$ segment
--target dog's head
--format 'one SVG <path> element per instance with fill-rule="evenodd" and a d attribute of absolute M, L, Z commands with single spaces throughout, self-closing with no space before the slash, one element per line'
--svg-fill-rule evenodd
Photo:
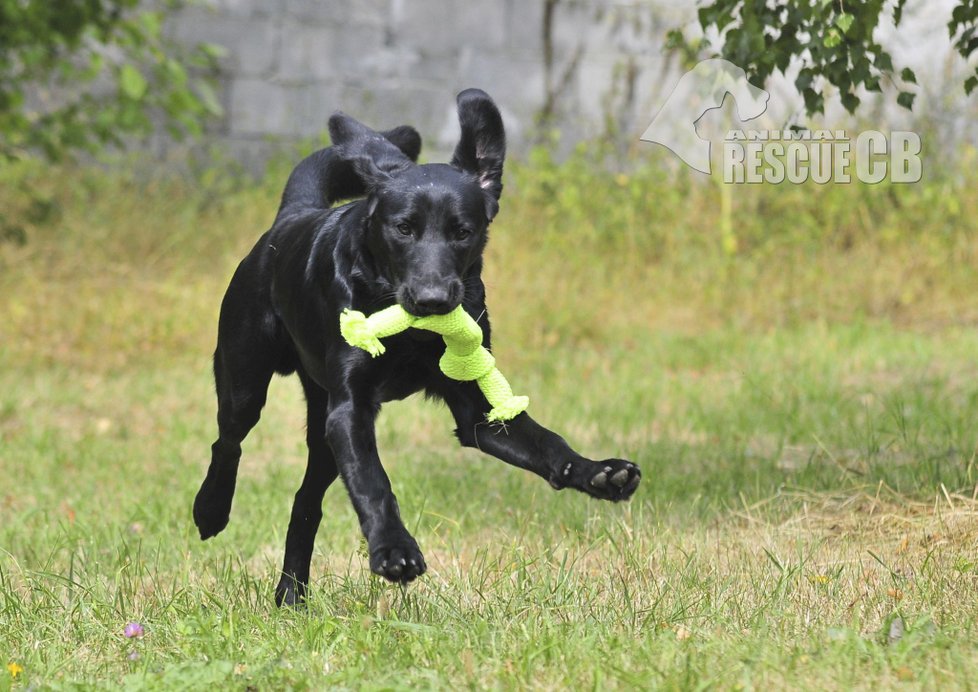
<path fill-rule="evenodd" d="M 498 210 L 505 149 L 505 135 L 500 113 L 491 98 L 479 89 L 468 89 L 457 96 L 461 135 L 450 164 L 416 165 L 397 145 L 349 117 L 339 114 L 330 119 L 330 134 L 367 188 L 366 246 L 378 270 L 395 287 L 397 303 L 416 316 L 448 313 L 462 302 L 465 279 L 477 264 L 486 242 L 488 226 Z"/>

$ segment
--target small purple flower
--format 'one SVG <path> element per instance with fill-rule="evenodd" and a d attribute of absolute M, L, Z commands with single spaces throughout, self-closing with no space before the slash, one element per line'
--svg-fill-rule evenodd
<path fill-rule="evenodd" d="M 128 622 L 124 628 L 123 633 L 126 638 L 140 638 L 145 634 L 143 626 L 137 622 Z"/>
<path fill-rule="evenodd" d="M 127 658 L 131 661 L 135 661 L 139 660 L 140 656 L 140 654 L 136 651 L 134 650 L 129 653 Z"/>

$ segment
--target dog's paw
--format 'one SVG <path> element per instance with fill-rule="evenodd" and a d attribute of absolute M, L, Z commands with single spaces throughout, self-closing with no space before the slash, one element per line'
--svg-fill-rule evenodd
<path fill-rule="evenodd" d="M 639 469 L 634 463 L 620 459 L 609 459 L 601 462 L 592 463 L 585 473 L 582 490 L 593 497 L 615 501 L 627 500 L 635 491 L 641 481 L 641 473 Z"/>
<path fill-rule="evenodd" d="M 306 584 L 297 580 L 295 576 L 283 573 L 283 574 L 275 590 L 275 602 L 278 607 L 298 607 L 304 605 L 305 601 Z"/>
<path fill-rule="evenodd" d="M 426 566 L 422 553 L 412 538 L 408 537 L 396 543 L 383 545 L 375 549 L 370 549 L 370 565 L 371 571 L 392 582 L 407 583 L 415 579 L 426 571 Z"/>
<path fill-rule="evenodd" d="M 232 495 L 219 488 L 216 492 L 206 480 L 195 498 L 193 509 L 193 516 L 194 522 L 198 529 L 201 539 L 205 540 L 220 533 L 228 524 L 231 507 Z"/>

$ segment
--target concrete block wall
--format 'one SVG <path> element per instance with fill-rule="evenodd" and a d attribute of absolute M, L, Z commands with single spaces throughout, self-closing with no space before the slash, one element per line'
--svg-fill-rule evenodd
<path fill-rule="evenodd" d="M 436 161 L 451 150 L 458 135 L 453 96 L 464 87 L 477 86 L 489 92 L 501 107 L 513 151 L 519 152 L 534 137 L 540 112 L 550 111 L 549 124 L 561 131 L 564 143 L 602 135 L 611 124 L 623 140 L 634 143 L 682 76 L 679 64 L 662 50 L 666 30 L 695 22 L 696 3 L 677 0 L 365 0 L 201 0 L 182 9 L 169 19 L 169 35 L 188 44 L 208 42 L 225 46 L 219 89 L 226 114 L 210 130 L 209 142 L 218 142 L 254 171 L 275 148 L 323 134 L 329 115 L 340 109 L 380 129 L 407 122 L 419 128 L 425 140 L 425 155 Z M 896 62 L 915 68 L 922 86 L 917 112 L 927 112 L 929 93 L 946 123 L 947 91 L 934 86 L 948 82 L 948 61 L 954 61 L 943 25 L 955 0 L 932 0 L 925 9 L 908 6 L 908 17 L 893 41 Z M 782 125 L 800 108 L 800 99 L 786 83 L 768 83 Z M 961 92 L 961 112 L 950 115 L 957 133 L 963 127 L 973 134 L 978 117 Z M 906 114 L 888 107 L 894 121 L 906 126 Z M 968 67 L 957 64 L 956 75 Z"/>
<path fill-rule="evenodd" d="M 614 87 L 615 75 L 628 60 L 640 65 L 642 73 L 660 75 L 671 68 L 660 43 L 666 27 L 692 19 L 694 7 L 670 7 L 668 2 L 626 2 L 611 0 L 555 0 L 551 14 L 549 67 L 545 56 L 544 19 L 546 0 L 366 0 L 358 3 L 333 0 L 208 0 L 182 9 L 169 20 L 169 35 L 184 43 L 210 42 L 224 46 L 228 53 L 221 63 L 220 93 L 226 115 L 211 129 L 211 139 L 226 144 L 234 155 L 254 164 L 280 144 L 323 134 L 330 113 L 340 109 L 379 129 L 407 122 L 420 128 L 428 156 L 449 152 L 457 136 L 453 96 L 464 87 L 477 86 L 490 92 L 502 109 L 513 149 L 518 150 L 533 134 L 537 116 L 547 100 L 548 88 L 560 92 L 553 104 L 554 120 L 568 139 L 599 135 Z M 635 16 L 663 30 L 630 36 L 626 18 Z M 635 130 L 640 134 L 647 119 L 648 103 L 631 103 Z M 639 90 L 644 99 L 657 89 L 646 86 Z"/>

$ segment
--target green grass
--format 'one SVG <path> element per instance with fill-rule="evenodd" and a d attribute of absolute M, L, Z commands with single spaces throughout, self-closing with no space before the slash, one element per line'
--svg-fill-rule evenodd
<path fill-rule="evenodd" d="M 907 228 L 886 236 L 896 212 L 863 188 L 745 190 L 736 200 L 738 251 L 726 253 L 715 232 L 715 189 L 662 180 L 652 170 L 602 177 L 578 160 L 561 167 L 539 159 L 512 172 L 487 267 L 497 359 L 516 390 L 531 394 L 531 411 L 587 454 L 627 456 L 641 465 L 645 478 L 631 503 L 611 506 L 565 490 L 454 444 L 447 410 L 418 398 L 384 407 L 379 444 L 406 519 L 428 560 L 430 572 L 404 592 L 369 575 L 354 513 L 339 483 L 326 496 L 308 609 L 280 612 L 272 601 L 292 498 L 304 469 L 304 405 L 295 380 L 275 379 L 262 421 L 246 442 L 231 524 L 216 540 L 199 542 L 189 512 L 216 431 L 209 359 L 220 295 L 235 264 L 274 214 L 277 179 L 265 185 L 167 181 L 128 182 L 89 171 L 8 170 L 0 199 L 28 241 L 0 243 L 0 661 L 24 667 L 15 681 L 0 668 L 0 687 L 282 688 L 752 688 L 865 689 L 885 687 L 968 689 L 978 672 L 978 466 L 978 332 L 973 325 L 978 278 L 965 265 L 978 254 L 974 204 L 967 184 L 937 183 L 895 191 Z M 127 621 L 144 623 L 146 636 L 131 641 L 122 635 Z M 43 204 L 16 191 L 39 188 Z"/>

